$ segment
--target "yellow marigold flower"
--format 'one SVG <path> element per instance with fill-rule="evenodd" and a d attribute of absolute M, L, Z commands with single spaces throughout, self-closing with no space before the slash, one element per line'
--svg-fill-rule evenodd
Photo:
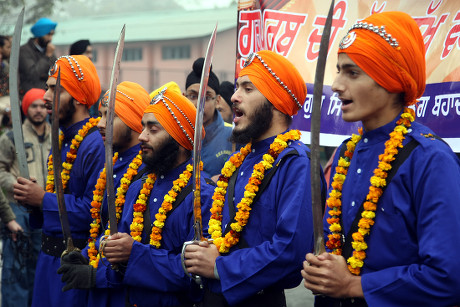
<path fill-rule="evenodd" d="M 366 242 L 359 242 L 353 241 L 352 244 L 353 249 L 359 251 L 365 250 L 367 249 L 367 245 Z"/>
<path fill-rule="evenodd" d="M 352 142 L 354 143 L 358 143 L 361 139 L 361 135 L 352 134 L 351 139 Z"/>
<path fill-rule="evenodd" d="M 361 215 L 363 217 L 368 219 L 372 219 L 375 218 L 375 212 L 371 211 L 363 211 Z"/>
<path fill-rule="evenodd" d="M 331 224 L 329 228 L 331 232 L 340 232 L 342 230 L 342 226 L 341 228 L 340 224 L 336 223 L 332 223 L 334 224 Z"/>
<path fill-rule="evenodd" d="M 386 180 L 383 178 L 378 177 L 376 176 L 372 176 L 370 180 L 371 184 L 376 187 L 382 187 L 386 186 Z"/>
<path fill-rule="evenodd" d="M 342 157 L 340 157 L 338 162 L 338 166 L 345 168 L 348 168 L 350 164 L 351 163 Z"/>
<path fill-rule="evenodd" d="M 340 198 L 342 195 L 343 194 L 339 191 L 335 190 L 331 190 L 330 194 L 329 192 L 329 197 L 334 198 Z"/>
<path fill-rule="evenodd" d="M 164 227 L 164 223 L 157 220 L 155 222 L 154 220 L 154 224 L 156 227 L 163 228 Z"/>
<path fill-rule="evenodd" d="M 361 268 L 363 265 L 363 261 L 355 258 L 354 257 L 350 257 L 347 261 L 353 269 L 354 268 Z"/>
<path fill-rule="evenodd" d="M 267 163 L 273 164 L 275 160 L 272 156 L 268 154 L 264 154 L 263 156 L 263 160 Z"/>

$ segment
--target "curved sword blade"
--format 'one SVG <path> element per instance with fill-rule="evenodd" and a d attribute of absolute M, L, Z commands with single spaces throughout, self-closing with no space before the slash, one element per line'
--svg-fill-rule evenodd
<path fill-rule="evenodd" d="M 60 96 L 60 69 L 58 72 L 53 99 L 51 136 L 52 140 L 52 150 L 53 164 L 54 176 L 55 190 L 58 204 L 59 216 L 64 239 L 66 242 L 66 253 L 75 250 L 72 238 L 64 197 L 64 193 L 61 174 L 62 169 L 61 152 L 59 144 L 59 118 Z"/>
<path fill-rule="evenodd" d="M 117 82 L 119 74 L 120 64 L 124 46 L 125 30 L 125 25 L 123 25 L 118 42 L 115 53 L 111 77 L 109 92 L 107 118 L 106 126 L 105 145 L 106 176 L 106 185 L 108 208 L 110 234 L 113 234 L 117 232 L 117 225 L 115 201 L 115 196 L 116 192 L 114 187 L 113 172 L 113 165 L 112 161 L 113 157 L 113 125 L 115 102 Z"/>
<path fill-rule="evenodd" d="M 13 138 L 14 138 L 16 154 L 18 162 L 20 176 L 29 179 L 29 171 L 25 152 L 25 148 L 22 127 L 21 111 L 18 88 L 18 78 L 19 54 L 21 35 L 23 25 L 24 13 L 24 7 L 18 16 L 14 31 L 13 40 L 11 50 L 9 83 L 11 107 L 11 113 L 13 128 Z"/>
<path fill-rule="evenodd" d="M 207 50 L 203 67 L 197 103 L 197 110 L 195 124 L 194 142 L 193 151 L 193 182 L 194 204 L 194 240 L 205 240 L 203 236 L 202 229 L 201 206 L 201 176 L 200 165 L 201 159 L 202 137 L 203 118 L 205 101 L 206 99 L 206 93 L 211 65 L 216 37 L 217 27 L 217 23 L 211 35 Z"/>
<path fill-rule="evenodd" d="M 317 255 L 325 252 L 323 225 L 323 205 L 321 199 L 320 154 L 319 139 L 320 131 L 321 109 L 325 68 L 329 45 L 329 41 L 332 23 L 332 19 L 334 7 L 334 0 L 332 0 L 325 25 L 321 40 L 315 75 L 313 99 L 313 104 L 311 120 L 311 142 L 310 146 L 311 152 L 311 170 L 310 168 L 311 178 L 312 210 L 313 216 L 314 238 L 314 250 Z"/>

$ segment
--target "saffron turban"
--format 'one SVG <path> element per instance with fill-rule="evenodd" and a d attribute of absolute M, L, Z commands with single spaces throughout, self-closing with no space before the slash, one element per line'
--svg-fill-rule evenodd
<path fill-rule="evenodd" d="M 28 109 L 33 102 L 37 100 L 43 100 L 44 94 L 45 94 L 45 90 L 37 88 L 33 88 L 26 92 L 26 93 L 23 98 L 22 103 L 22 110 L 25 115 L 29 114 L 28 113 Z"/>
<path fill-rule="evenodd" d="M 345 53 L 367 74 L 377 83 L 388 91 L 394 93 L 405 93 L 404 100 L 406 105 L 412 105 L 424 93 L 426 80 L 425 49 L 424 42 L 418 25 L 408 14 L 401 12 L 384 12 L 372 15 L 352 26 L 347 35 L 341 40 L 338 53 Z M 369 29 L 372 24 L 372 30 Z"/>
<path fill-rule="evenodd" d="M 162 126 L 180 145 L 188 150 L 193 150 L 193 146 L 195 127 L 196 109 L 192 102 L 180 93 L 175 90 L 165 86 L 162 86 L 155 97 L 152 100 L 150 104 L 143 113 L 153 113 Z M 202 128 L 202 135 L 204 139 L 205 133 L 204 128 Z"/>
<path fill-rule="evenodd" d="M 51 77 L 57 78 L 59 68 L 61 72 L 61 85 L 74 99 L 90 108 L 93 104 L 97 102 L 101 93 L 101 88 L 99 78 L 95 67 L 91 60 L 87 56 L 81 55 L 75 55 L 71 56 L 68 55 L 58 58 L 54 65 L 50 70 L 49 75 Z"/>
<path fill-rule="evenodd" d="M 129 127 L 140 134 L 142 131 L 142 125 L 141 123 L 143 112 L 150 103 L 150 98 L 148 92 L 143 87 L 136 83 L 127 81 L 124 81 L 117 86 L 115 100 L 115 114 Z M 109 91 L 107 91 L 104 96 L 101 103 L 102 106 L 107 106 L 109 97 Z"/>
<path fill-rule="evenodd" d="M 148 95 L 150 95 L 150 99 L 153 99 L 156 95 L 160 93 L 160 91 L 166 87 L 167 88 L 172 91 L 176 92 L 176 93 L 180 94 L 182 93 L 180 88 L 178 84 L 176 82 L 172 81 L 170 82 L 169 82 L 157 89 L 153 91 Z"/>
<path fill-rule="evenodd" d="M 276 109 L 287 115 L 291 116 L 297 114 L 298 110 L 302 108 L 306 98 L 307 92 L 306 84 L 298 71 L 292 63 L 284 57 L 272 51 L 264 50 L 251 54 L 247 60 L 245 66 L 239 73 L 239 77 L 247 75 L 256 88 L 261 92 Z"/>

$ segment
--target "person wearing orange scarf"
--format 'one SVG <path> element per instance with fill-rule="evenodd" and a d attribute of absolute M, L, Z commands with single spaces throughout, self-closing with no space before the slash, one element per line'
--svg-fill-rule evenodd
<path fill-rule="evenodd" d="M 289 129 L 293 116 L 303 106 L 307 93 L 306 84 L 293 64 L 276 52 L 263 50 L 251 55 L 245 61 L 245 67 L 240 71 L 236 84 L 236 90 L 232 97 L 235 126 L 232 133 L 233 141 L 247 145 L 229 159 L 222 169 L 214 196 L 208 234 L 213 238 L 213 244 L 203 243 L 187 246 L 185 255 L 188 272 L 207 278 L 203 306 L 286 306 L 284 289 L 296 287 L 301 281 L 300 269 L 306 252 L 311 251 L 313 242 L 312 212 L 310 186 L 310 168 L 309 149 L 300 140 L 300 131 Z"/>
<path fill-rule="evenodd" d="M 108 284 L 126 289 L 126 300 L 112 301 L 112 306 L 124 306 L 127 301 L 130 305 L 143 306 L 191 306 L 196 298 L 189 296 L 191 292 L 192 282 L 182 269 L 180 253 L 184 242 L 192 239 L 194 234 L 193 225 L 193 162 L 191 158 L 191 152 L 193 148 L 196 112 L 193 103 L 183 96 L 175 83 L 169 83 L 154 92 L 153 98 L 142 114 L 142 131 L 139 137 L 141 144 L 143 161 L 146 171 L 142 179 L 132 183 L 127 192 L 123 215 L 119 224 L 118 233 L 110 236 L 103 250 L 106 258 L 111 264 L 116 264 L 123 270 L 113 271 L 110 265 L 100 265 L 97 271 L 104 270 Z M 208 221 L 210 205 L 214 186 L 205 182 L 204 173 L 201 177 L 201 197 L 203 221 Z"/>
<path fill-rule="evenodd" d="M 57 75 L 60 70 L 61 82 L 59 116 L 59 125 L 62 132 L 60 139 L 61 143 L 62 178 L 64 189 L 64 197 L 74 245 L 81 249 L 86 246 L 90 228 L 91 216 L 90 208 L 93 190 L 100 171 L 103 167 L 105 150 L 102 138 L 96 127 L 98 119 L 90 118 L 88 109 L 97 102 L 101 91 L 100 82 L 94 64 L 85 55 L 61 56 L 50 69 L 47 84 L 47 90 L 43 98 L 49 114 L 51 113 L 53 98 L 56 88 Z M 37 262 L 32 306 L 82 306 L 86 304 L 86 291 L 73 289 L 62 293 L 63 283 L 60 276 L 56 272 L 59 267 L 61 255 L 66 248 L 63 238 L 57 200 L 57 196 L 54 191 L 54 185 L 52 156 L 49 156 L 48 175 L 45 190 L 36 183 L 28 178 L 19 177 L 17 182 L 14 186 L 14 197 L 18 201 L 41 210 L 34 210 L 30 219 L 32 227 L 43 229 L 42 246 Z"/>
<path fill-rule="evenodd" d="M 307 254 L 302 271 L 305 287 L 317 294 L 315 306 L 452 306 L 460 303 L 460 268 L 456 262 L 460 247 L 450 242 L 460 242 L 460 208 L 457 203 L 460 196 L 460 162 L 450 148 L 428 128 L 416 122 L 414 110 L 408 107 L 414 105 L 424 92 L 426 79 L 424 42 L 418 25 L 408 14 L 401 12 L 385 12 L 372 15 L 354 24 L 340 43 L 337 63 L 338 73 L 332 85 L 342 103 L 342 118 L 348 122 L 361 121 L 363 130 L 344 141 L 337 151 L 332 167 L 332 181 L 324 219 L 325 239 L 328 252 L 320 255 Z"/>

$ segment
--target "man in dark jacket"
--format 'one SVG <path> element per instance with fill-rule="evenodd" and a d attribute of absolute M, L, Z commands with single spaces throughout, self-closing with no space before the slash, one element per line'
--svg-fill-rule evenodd
<path fill-rule="evenodd" d="M 48 73 L 50 66 L 52 66 L 56 60 L 56 56 L 54 54 L 55 46 L 51 43 L 57 24 L 49 19 L 47 18 L 41 18 L 32 26 L 31 31 L 34 37 L 29 39 L 29 41 L 20 48 L 19 65 L 19 72 L 20 82 L 19 89 L 21 98 L 30 88 L 41 88 L 45 89 L 45 85 L 48 78 Z"/>

